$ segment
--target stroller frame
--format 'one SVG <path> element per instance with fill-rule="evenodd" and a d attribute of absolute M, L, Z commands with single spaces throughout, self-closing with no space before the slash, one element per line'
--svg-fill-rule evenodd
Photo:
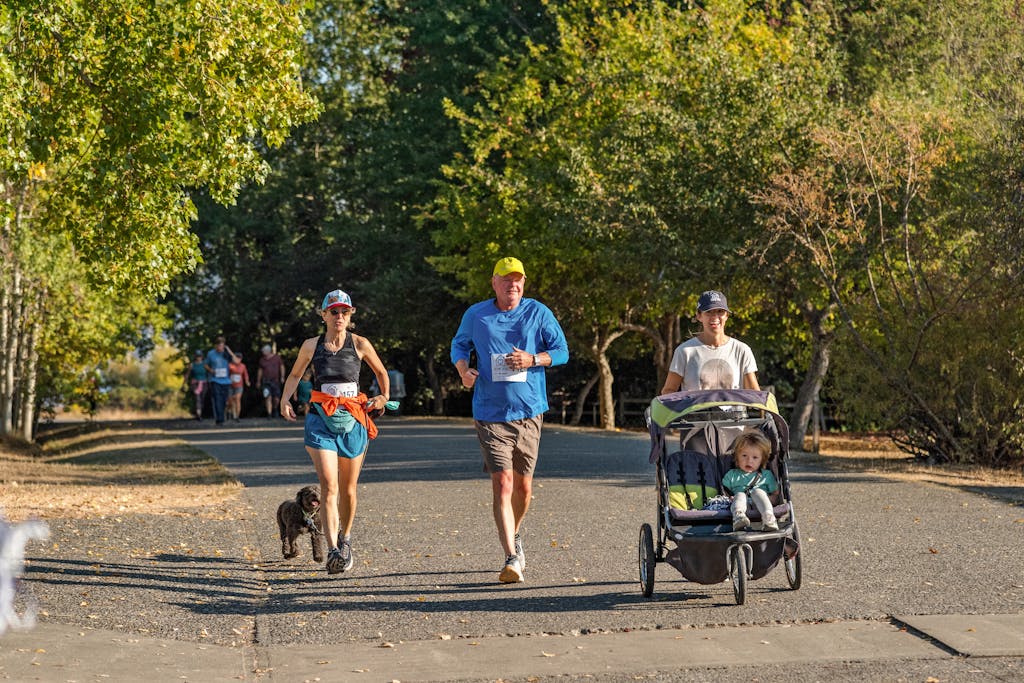
<path fill-rule="evenodd" d="M 715 584 L 730 578 L 737 605 L 745 602 L 747 582 L 763 577 L 782 560 L 790 589 L 799 589 L 802 579 L 800 537 L 790 491 L 788 468 L 788 425 L 778 412 L 774 396 L 767 392 L 750 390 L 703 390 L 673 393 L 654 398 L 645 414 L 651 438 L 650 461 L 657 466 L 658 513 L 656 535 L 650 524 L 642 524 L 639 537 L 638 560 L 641 593 L 647 598 L 653 594 L 655 567 L 657 563 L 669 563 L 687 579 L 696 583 Z M 717 484 L 731 464 L 730 450 L 722 443 L 721 432 L 757 429 L 767 436 L 773 447 L 766 467 L 774 473 L 780 489 L 771 495 L 779 530 L 733 530 L 731 513 L 727 510 L 681 510 L 670 505 L 670 484 L 666 466 L 670 461 L 670 435 L 679 432 L 681 449 L 689 446 L 687 439 L 697 434 L 704 434 L 706 451 L 718 460 Z M 752 520 L 760 520 L 760 513 L 752 505 L 749 514 Z"/>

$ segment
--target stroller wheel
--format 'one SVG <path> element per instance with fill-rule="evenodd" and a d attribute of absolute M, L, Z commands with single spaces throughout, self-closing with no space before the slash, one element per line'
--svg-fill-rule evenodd
<path fill-rule="evenodd" d="M 800 589 L 802 577 L 802 569 L 801 565 L 802 559 L 802 554 L 799 550 L 799 546 L 798 544 L 796 554 L 790 557 L 786 557 L 784 563 L 786 575 L 789 585 L 792 590 Z M 793 539 L 799 544 L 799 533 L 794 525 Z"/>
<path fill-rule="evenodd" d="M 641 527 L 639 539 L 638 560 L 640 583 L 640 587 L 644 597 L 650 597 L 653 593 L 656 560 L 653 541 L 653 534 L 651 526 L 645 523 Z"/>
<path fill-rule="evenodd" d="M 747 584 L 747 561 L 746 554 L 742 546 L 734 546 L 730 551 L 729 555 L 730 561 L 730 577 L 732 581 L 736 603 L 738 605 L 744 604 Z"/>
<path fill-rule="evenodd" d="M 785 560 L 785 569 L 788 582 L 791 589 L 796 590 L 800 588 L 801 582 L 801 555 L 798 554 L 793 557 Z"/>

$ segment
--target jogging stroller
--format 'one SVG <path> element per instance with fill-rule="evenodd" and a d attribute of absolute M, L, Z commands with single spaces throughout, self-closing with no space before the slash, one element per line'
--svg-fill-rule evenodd
<path fill-rule="evenodd" d="M 730 577 L 737 605 L 745 602 L 747 581 L 760 579 L 783 560 L 789 585 L 795 591 L 801 584 L 801 563 L 799 535 L 787 471 L 788 426 L 779 413 L 774 396 L 767 392 L 748 390 L 705 390 L 677 392 L 654 398 L 645 414 L 651 438 L 650 461 L 656 464 L 658 500 L 657 536 L 647 522 L 641 526 L 639 540 L 639 574 L 641 591 L 646 598 L 653 594 L 655 567 L 658 562 L 668 562 L 688 580 L 702 584 L 716 584 Z M 722 476 L 733 467 L 731 444 L 744 430 L 760 430 L 771 443 L 771 454 L 765 468 L 770 470 L 779 484 L 778 490 L 769 495 L 779 527 L 777 531 L 761 530 L 760 512 L 752 504 L 747 512 L 753 530 L 732 531 L 732 515 L 723 496 Z"/>

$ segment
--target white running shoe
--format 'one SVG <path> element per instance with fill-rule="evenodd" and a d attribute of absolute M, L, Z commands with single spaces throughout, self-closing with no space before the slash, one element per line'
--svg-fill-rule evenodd
<path fill-rule="evenodd" d="M 524 581 L 523 570 L 519 558 L 515 555 L 510 555 L 506 560 L 505 564 L 499 575 L 499 581 L 503 583 L 516 583 Z"/>

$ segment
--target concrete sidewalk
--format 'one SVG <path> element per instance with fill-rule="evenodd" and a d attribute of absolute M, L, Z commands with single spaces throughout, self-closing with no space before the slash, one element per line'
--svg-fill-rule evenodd
<path fill-rule="evenodd" d="M 409 681 L 531 679 L 584 675 L 623 676 L 626 681 L 638 672 L 676 674 L 716 668 L 715 680 L 733 680 L 727 670 L 738 662 L 759 662 L 764 672 L 811 664 L 818 666 L 852 662 L 880 664 L 891 673 L 903 662 L 927 662 L 932 669 L 962 670 L 965 658 L 1001 657 L 1000 668 L 1016 677 L 1003 680 L 1024 680 L 1024 615 L 937 615 L 899 618 L 913 631 L 890 622 L 855 621 L 814 624 L 637 631 L 569 636 L 535 636 L 444 639 L 408 642 L 348 643 L 337 646 L 217 646 L 184 641 L 138 637 L 120 632 L 44 623 L 28 631 L 11 631 L 0 638 L 0 679 L 19 681 L 316 681 Z M 966 680 L 979 680 L 984 670 L 965 668 Z"/>

